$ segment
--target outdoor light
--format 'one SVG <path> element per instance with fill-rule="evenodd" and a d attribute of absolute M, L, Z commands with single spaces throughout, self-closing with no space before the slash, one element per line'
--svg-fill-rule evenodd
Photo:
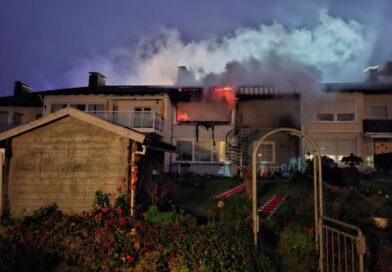
<path fill-rule="evenodd" d="M 313 158 L 313 154 L 312 154 L 309 152 L 308 151 L 305 155 L 305 160 L 312 160 Z"/>

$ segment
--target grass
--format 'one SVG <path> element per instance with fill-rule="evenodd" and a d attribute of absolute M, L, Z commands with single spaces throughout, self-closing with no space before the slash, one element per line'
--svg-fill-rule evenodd
<path fill-rule="evenodd" d="M 380 191 L 384 194 L 386 194 L 392 197 L 392 177 L 384 176 L 382 177 L 376 177 L 371 179 L 367 179 L 361 180 L 360 185 L 361 188 L 366 189 L 370 189 L 376 191 Z"/>
<path fill-rule="evenodd" d="M 242 178 L 211 178 L 207 179 L 199 178 L 189 178 L 191 179 L 180 180 L 178 183 L 173 196 L 174 203 L 180 208 L 197 216 L 206 217 L 208 214 L 208 210 L 214 202 L 214 196 L 224 192 L 239 185 L 243 182 Z M 304 184 L 303 182 L 298 184 L 291 182 L 287 179 L 260 179 L 258 182 L 258 206 L 259 206 L 272 196 L 276 194 L 283 194 L 296 199 L 303 198 L 305 194 L 308 194 L 312 187 L 311 180 L 309 186 Z M 243 198 L 247 198 L 245 190 L 230 197 L 230 199 Z"/>

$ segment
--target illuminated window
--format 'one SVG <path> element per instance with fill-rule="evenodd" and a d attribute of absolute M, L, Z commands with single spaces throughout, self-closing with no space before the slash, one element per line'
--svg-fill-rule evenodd
<path fill-rule="evenodd" d="M 275 146 L 273 142 L 264 142 L 259 148 L 257 154 L 257 161 L 263 163 L 275 163 Z"/>
<path fill-rule="evenodd" d="M 192 141 L 177 141 L 177 153 L 176 160 L 181 161 L 192 161 L 193 146 Z"/>

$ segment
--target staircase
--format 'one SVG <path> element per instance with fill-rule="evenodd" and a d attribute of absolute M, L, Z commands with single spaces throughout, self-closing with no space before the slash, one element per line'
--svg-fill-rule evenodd
<path fill-rule="evenodd" d="M 227 134 L 226 141 L 226 159 L 231 161 L 239 165 L 249 165 L 251 161 L 251 155 L 248 151 L 250 145 L 255 141 L 259 140 L 263 134 L 271 129 L 249 128 L 242 128 L 244 127 L 238 129 L 234 129 Z"/>

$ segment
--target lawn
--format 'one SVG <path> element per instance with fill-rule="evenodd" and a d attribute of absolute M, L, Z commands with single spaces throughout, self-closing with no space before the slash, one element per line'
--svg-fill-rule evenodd
<path fill-rule="evenodd" d="M 200 177 L 194 177 L 194 178 L 179 180 L 173 195 L 173 201 L 179 208 L 192 213 L 196 216 L 200 217 L 204 217 L 208 215 L 208 210 L 214 202 L 214 196 L 224 192 L 239 185 L 243 182 L 242 178 L 210 178 L 204 179 Z M 298 199 L 309 193 L 312 186 L 312 181 L 310 180 L 308 185 L 294 183 L 289 181 L 289 179 L 258 179 L 258 206 L 260 206 L 269 198 L 276 194 L 281 194 L 286 195 L 290 198 Z M 245 191 L 243 191 L 230 197 L 230 199 L 243 199 L 247 197 Z"/>
<path fill-rule="evenodd" d="M 382 176 L 380 177 L 375 177 L 371 179 L 365 179 L 361 180 L 360 187 L 364 189 L 370 189 L 376 191 L 381 191 L 384 195 L 388 195 L 392 198 L 392 177 L 390 176 Z"/>

